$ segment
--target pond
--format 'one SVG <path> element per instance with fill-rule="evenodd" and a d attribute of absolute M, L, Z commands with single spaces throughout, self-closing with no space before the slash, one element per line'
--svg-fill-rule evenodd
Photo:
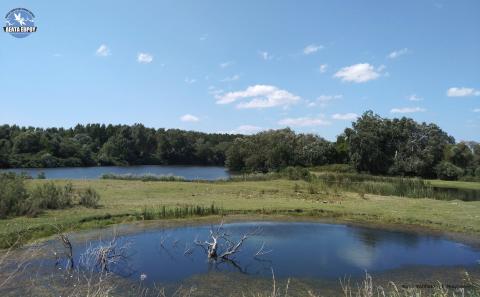
<path fill-rule="evenodd" d="M 437 195 L 438 199 L 445 199 L 447 200 L 456 199 L 464 201 L 480 201 L 480 190 L 472 189 L 455 188 L 439 187 L 434 187 L 433 189 Z"/>
<path fill-rule="evenodd" d="M 174 166 L 152 165 L 142 165 L 140 166 L 129 166 L 125 167 L 117 166 L 89 167 L 63 168 L 20 168 L 1 170 L 4 171 L 9 171 L 17 173 L 25 173 L 29 176 L 36 178 L 40 172 L 44 172 L 47 179 L 98 179 L 104 174 L 109 173 L 119 175 L 127 174 L 138 175 L 154 174 L 155 175 L 168 175 L 179 176 L 189 180 L 201 179 L 202 180 L 210 180 L 225 179 L 230 176 L 226 168 L 217 166 Z"/>
<path fill-rule="evenodd" d="M 147 285 L 160 284 L 165 287 L 174 287 L 183 284 L 193 284 L 206 287 L 205 280 L 215 278 L 215 286 L 203 290 L 207 296 L 216 296 L 214 292 L 223 281 L 229 290 L 229 286 L 247 288 L 248 280 L 262 280 L 268 282 L 272 276 L 272 270 L 279 282 L 288 278 L 296 279 L 297 289 L 299 285 L 322 289 L 329 286 L 339 291 L 339 278 L 348 277 L 358 281 L 364 277 L 366 271 L 380 280 L 407 282 L 415 284 L 427 282 L 433 284 L 438 279 L 459 285 L 463 279 L 463 272 L 468 271 L 473 275 L 479 276 L 480 249 L 433 235 L 421 235 L 413 233 L 387 231 L 361 227 L 305 222 L 269 222 L 261 221 L 225 224 L 221 231 L 231 235 L 228 239 L 236 243 L 243 234 L 251 234 L 230 261 L 209 261 L 203 248 L 193 242 L 210 241 L 209 232 L 212 227 L 208 225 L 170 228 L 150 228 L 135 230 L 117 239 L 117 246 L 128 245 L 125 261 L 110 267 L 112 271 L 124 278 L 138 281 L 143 274 Z M 104 244 L 110 240 L 103 231 L 99 231 L 104 237 L 103 241 L 87 241 L 84 235 L 72 236 L 75 263 L 82 263 L 80 256 L 89 248 Z M 43 263 L 53 267 L 53 259 L 43 259 Z"/>

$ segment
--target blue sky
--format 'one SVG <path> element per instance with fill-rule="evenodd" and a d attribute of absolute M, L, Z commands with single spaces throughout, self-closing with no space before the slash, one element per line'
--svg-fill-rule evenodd
<path fill-rule="evenodd" d="M 332 141 L 355 117 L 370 109 L 385 117 L 409 116 L 419 121 L 435 122 L 458 140 L 480 140 L 480 4 L 479 0 L 329 1 L 258 0 L 232 1 L 209 0 L 129 1 L 6 1 L 0 3 L 2 18 L 11 8 L 22 7 L 33 11 L 38 32 L 20 40 L 0 31 L 0 123 L 40 126 L 73 126 L 78 123 L 144 124 L 153 127 L 177 128 L 213 132 L 235 132 L 252 133 L 263 129 L 289 127 L 301 132 L 314 132 Z"/>

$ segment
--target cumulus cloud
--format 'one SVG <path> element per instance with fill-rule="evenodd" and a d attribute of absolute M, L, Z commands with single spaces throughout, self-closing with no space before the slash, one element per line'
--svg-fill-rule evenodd
<path fill-rule="evenodd" d="M 410 53 L 409 52 L 408 48 L 404 48 L 402 49 L 396 50 L 390 53 L 389 53 L 387 57 L 391 59 L 395 59 L 399 57 L 408 53 Z"/>
<path fill-rule="evenodd" d="M 104 44 L 102 44 L 96 51 L 96 55 L 104 57 L 112 55 L 111 54 L 111 52 L 108 46 Z"/>
<path fill-rule="evenodd" d="M 283 119 L 278 122 L 279 126 L 280 125 L 296 127 L 320 126 L 326 126 L 331 124 L 330 122 L 326 120 L 322 117 L 315 117 L 317 118 L 309 117 L 301 117 L 297 118 L 287 118 Z"/>
<path fill-rule="evenodd" d="M 337 120 L 354 120 L 359 117 L 359 115 L 355 113 L 349 113 L 341 114 L 337 113 L 332 115 L 332 119 Z"/>
<path fill-rule="evenodd" d="M 320 50 L 324 48 L 324 47 L 325 46 L 312 44 L 307 46 L 303 49 L 303 53 L 306 55 L 309 55 L 315 53 Z"/>
<path fill-rule="evenodd" d="M 231 92 L 223 94 L 219 94 L 215 96 L 217 104 L 229 104 L 237 101 L 244 100 L 237 105 L 237 108 L 245 109 L 254 108 L 267 108 L 279 106 L 287 106 L 295 103 L 299 101 L 300 97 L 293 94 L 285 90 L 279 89 L 278 87 L 269 85 L 253 85 L 242 91 Z"/>
<path fill-rule="evenodd" d="M 236 74 L 238 75 L 232 75 L 234 76 L 227 77 L 221 80 L 221 82 L 230 82 L 235 81 L 240 79 L 240 75 Z"/>
<path fill-rule="evenodd" d="M 447 89 L 447 96 L 450 97 L 461 97 L 476 96 L 480 96 L 480 90 L 477 90 L 473 88 L 459 87 L 461 88 L 454 87 Z"/>
<path fill-rule="evenodd" d="M 319 69 L 320 73 L 325 73 L 327 71 L 328 65 L 329 64 L 323 64 L 319 66 Z"/>
<path fill-rule="evenodd" d="M 410 113 L 425 112 L 426 110 L 426 109 L 418 107 L 406 107 L 402 108 L 395 108 L 391 109 L 390 113 L 399 113 L 403 114 L 406 113 Z"/>
<path fill-rule="evenodd" d="M 182 116 L 181 115 L 180 120 L 183 122 L 198 122 L 200 119 L 196 116 L 190 114 L 186 114 Z"/>
<path fill-rule="evenodd" d="M 253 134 L 258 132 L 262 130 L 265 130 L 261 127 L 252 125 L 242 125 L 231 131 L 229 132 L 232 134 Z"/>
<path fill-rule="evenodd" d="M 409 99 L 407 100 L 414 101 L 421 101 L 425 99 L 415 94 L 413 94 L 407 97 Z"/>
<path fill-rule="evenodd" d="M 264 60 L 271 60 L 273 59 L 273 55 L 266 51 L 260 51 L 259 53 L 260 57 Z"/>
<path fill-rule="evenodd" d="M 342 81 L 359 83 L 363 83 L 368 81 L 377 79 L 380 75 L 380 72 L 384 70 L 385 67 L 382 65 L 377 69 L 373 66 L 367 63 L 360 63 L 354 65 L 348 66 L 341 69 L 334 74 L 334 78 L 340 78 Z"/>
<path fill-rule="evenodd" d="M 147 53 L 139 53 L 137 57 L 137 62 L 145 64 L 151 63 L 153 60 L 153 56 L 151 54 Z"/>

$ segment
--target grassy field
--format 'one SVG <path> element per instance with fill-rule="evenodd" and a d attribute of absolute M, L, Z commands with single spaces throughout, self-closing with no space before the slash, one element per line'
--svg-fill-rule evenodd
<path fill-rule="evenodd" d="M 25 240 L 48 236 L 55 232 L 54 225 L 66 230 L 96 228 L 111 224 L 143 219 L 142 214 L 145 208 L 157 208 L 165 206 L 170 209 L 189 205 L 209 207 L 213 204 L 228 214 L 272 215 L 285 214 L 297 216 L 332 218 L 341 222 L 366 223 L 381 226 L 419 226 L 440 231 L 449 231 L 475 235 L 480 235 L 480 202 L 445 201 L 429 199 L 414 199 L 402 197 L 390 197 L 374 195 L 364 195 L 325 189 L 311 191 L 311 184 L 301 181 L 279 180 L 266 181 L 198 183 L 194 182 L 151 182 L 112 180 L 73 180 L 74 188 L 93 187 L 101 196 L 101 208 L 89 209 L 78 206 L 63 210 L 47 211 L 35 218 L 22 217 L 0 220 L 0 237 L 2 246 L 8 245 L 7 241 L 17 234 L 22 234 Z M 48 182 L 43 180 L 32 180 L 27 182 L 27 186 L 32 187 L 36 184 Z M 54 181 L 58 184 L 65 184 L 67 181 Z"/>
<path fill-rule="evenodd" d="M 465 189 L 480 190 L 480 182 L 475 182 L 455 181 L 435 180 L 429 180 L 433 186 L 439 187 L 454 188 Z"/>

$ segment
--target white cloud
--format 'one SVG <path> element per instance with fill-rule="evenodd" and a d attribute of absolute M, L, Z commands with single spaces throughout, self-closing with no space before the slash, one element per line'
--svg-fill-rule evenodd
<path fill-rule="evenodd" d="M 216 95 L 220 95 L 225 92 L 224 91 L 223 89 L 219 89 L 214 86 L 209 86 L 208 89 L 208 93 L 211 95 L 218 96 Z"/>
<path fill-rule="evenodd" d="M 343 96 L 338 94 L 336 95 L 321 95 L 316 99 L 320 102 L 326 103 L 331 101 L 336 100 L 343 98 Z"/>
<path fill-rule="evenodd" d="M 422 97 L 417 96 L 419 95 L 413 94 L 407 97 L 409 99 L 407 100 L 414 101 L 421 101 L 425 99 Z"/>
<path fill-rule="evenodd" d="M 475 108 L 477 109 L 473 109 L 473 112 L 480 112 L 480 108 Z"/>
<path fill-rule="evenodd" d="M 224 62 L 219 65 L 221 69 L 222 68 L 226 68 L 231 66 L 236 62 L 232 61 L 227 61 L 225 62 Z"/>
<path fill-rule="evenodd" d="M 235 81 L 240 79 L 240 75 L 236 74 L 238 75 L 232 75 L 234 76 L 227 77 L 221 80 L 221 82 L 230 82 Z"/>
<path fill-rule="evenodd" d="M 360 116 L 355 113 L 349 113 L 341 114 L 337 113 L 332 115 L 332 119 L 337 120 L 354 120 L 358 118 Z"/>
<path fill-rule="evenodd" d="M 193 78 L 186 77 L 185 80 L 186 83 L 188 84 L 192 84 L 196 82 L 197 80 Z"/>
<path fill-rule="evenodd" d="M 286 118 L 279 121 L 278 124 L 281 125 L 296 127 L 319 126 L 326 126 L 331 124 L 330 122 L 326 120 L 322 117 L 313 118 L 311 117 L 300 117 L 298 118 Z"/>
<path fill-rule="evenodd" d="M 320 73 L 325 73 L 327 71 L 328 65 L 329 64 L 324 64 L 320 65 L 319 69 Z"/>
<path fill-rule="evenodd" d="M 447 89 L 447 96 L 452 97 L 461 97 L 476 96 L 480 96 L 480 90 L 475 90 L 477 89 L 462 87 L 460 88 L 454 87 Z"/>
<path fill-rule="evenodd" d="M 359 83 L 363 83 L 368 81 L 377 79 L 380 75 L 380 72 L 385 68 L 383 65 L 376 69 L 371 65 L 367 63 L 362 63 L 353 65 L 342 68 L 334 74 L 334 77 L 339 78 L 343 81 Z"/>
<path fill-rule="evenodd" d="M 181 115 L 180 120 L 183 122 L 198 122 L 200 119 L 197 117 L 193 115 L 189 114 L 186 114 L 182 116 Z"/>
<path fill-rule="evenodd" d="M 250 125 L 242 125 L 231 131 L 229 132 L 232 134 L 253 134 L 265 129 L 262 128 L 262 127 Z"/>
<path fill-rule="evenodd" d="M 259 53 L 260 57 L 264 60 L 271 60 L 273 59 L 273 55 L 269 53 L 266 51 L 260 51 Z"/>
<path fill-rule="evenodd" d="M 147 53 L 139 53 L 137 57 L 137 62 L 145 64 L 151 63 L 153 60 L 153 56 L 151 54 Z"/>
<path fill-rule="evenodd" d="M 426 109 L 418 107 L 405 107 L 403 108 L 395 108 L 391 109 L 390 113 L 408 113 L 425 112 L 426 110 Z"/>
<path fill-rule="evenodd" d="M 309 55 L 315 53 L 320 50 L 324 48 L 324 46 L 320 45 L 311 44 L 311 45 L 306 46 L 303 51 L 303 52 L 305 55 Z"/>
<path fill-rule="evenodd" d="M 231 92 L 224 94 L 219 94 L 214 97 L 217 99 L 217 104 L 229 104 L 241 100 L 248 100 L 239 103 L 236 107 L 241 109 L 256 108 L 266 108 L 280 106 L 287 106 L 295 103 L 299 101 L 300 97 L 289 92 L 270 85 L 253 85 L 242 91 Z"/>
<path fill-rule="evenodd" d="M 389 53 L 387 57 L 391 59 L 394 59 L 406 54 L 409 53 L 409 52 L 408 48 L 404 48 L 402 49 L 396 50 L 390 53 Z"/>
<path fill-rule="evenodd" d="M 111 54 L 111 52 L 107 45 L 103 44 L 96 50 L 96 55 L 104 57 L 112 55 Z"/>
<path fill-rule="evenodd" d="M 319 106 L 323 107 L 327 106 L 330 102 L 343 98 L 343 96 L 341 95 L 321 95 L 313 102 L 307 101 L 307 106 L 309 107 L 313 107 L 319 105 Z"/>

